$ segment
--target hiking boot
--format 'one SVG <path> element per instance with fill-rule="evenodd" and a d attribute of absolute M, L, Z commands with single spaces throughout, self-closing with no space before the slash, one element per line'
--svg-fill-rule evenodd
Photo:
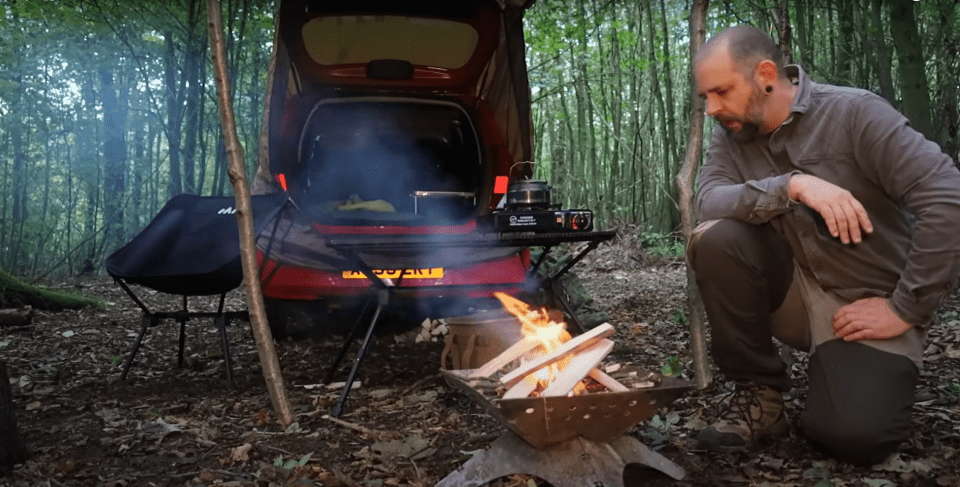
<path fill-rule="evenodd" d="M 784 403 L 782 393 L 767 386 L 754 384 L 737 384 L 726 410 L 720 416 L 719 420 L 699 433 L 697 437 L 697 449 L 716 451 L 741 451 L 754 447 L 759 439 L 787 433 L 788 425 L 784 410 Z"/>

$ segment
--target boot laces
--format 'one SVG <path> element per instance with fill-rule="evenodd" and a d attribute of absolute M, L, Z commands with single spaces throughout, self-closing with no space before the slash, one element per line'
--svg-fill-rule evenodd
<path fill-rule="evenodd" d="M 720 418 L 729 421 L 744 421 L 752 432 L 755 424 L 764 417 L 764 408 L 761 398 L 761 388 L 754 386 L 748 386 L 746 387 L 738 387 L 731 395 L 726 410 L 721 412 Z M 751 411 L 755 411 L 759 413 L 755 419 Z"/>

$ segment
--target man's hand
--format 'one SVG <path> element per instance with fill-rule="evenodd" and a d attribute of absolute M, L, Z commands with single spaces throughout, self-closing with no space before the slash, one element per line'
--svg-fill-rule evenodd
<path fill-rule="evenodd" d="M 839 309 L 832 318 L 833 329 L 838 338 L 848 341 L 854 341 L 866 339 L 884 340 L 897 337 L 907 332 L 912 327 L 891 310 L 885 298 L 874 297 L 858 300 Z"/>
<path fill-rule="evenodd" d="M 788 185 L 788 193 L 790 198 L 803 203 L 820 214 L 824 219 L 831 234 L 835 237 L 839 237 L 843 243 L 859 243 L 861 239 L 861 229 L 868 234 L 873 232 L 873 228 L 866 211 L 859 201 L 855 199 L 849 191 L 814 176 L 803 174 L 791 176 Z"/>

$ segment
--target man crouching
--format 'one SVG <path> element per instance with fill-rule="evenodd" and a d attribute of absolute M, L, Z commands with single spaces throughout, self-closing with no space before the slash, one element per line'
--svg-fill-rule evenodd
<path fill-rule="evenodd" d="M 713 450 L 747 449 L 763 438 L 784 433 L 788 428 L 781 394 L 792 385 L 771 337 L 809 354 L 807 406 L 800 419 L 805 436 L 835 458 L 857 464 L 880 463 L 910 435 L 910 417 L 927 328 L 960 272 L 960 173 L 948 155 L 912 127 L 887 101 L 867 91 L 812 82 L 798 65 L 784 66 L 778 47 L 767 34 L 750 26 L 735 26 L 711 38 L 696 57 L 695 72 L 699 94 L 706 98 L 707 114 L 718 120 L 698 179 L 697 208 L 700 221 L 688 251 L 711 325 L 711 353 L 721 373 L 736 383 L 736 391 L 718 421 L 698 434 L 698 448 Z"/>

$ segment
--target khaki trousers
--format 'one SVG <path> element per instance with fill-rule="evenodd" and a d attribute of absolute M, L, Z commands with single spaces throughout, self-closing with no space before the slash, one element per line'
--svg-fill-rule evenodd
<path fill-rule="evenodd" d="M 688 260 L 695 272 L 710 324 L 712 356 L 720 371 L 731 380 L 755 382 L 785 391 L 791 387 L 791 380 L 774 344 L 772 338 L 811 354 L 807 373 L 809 385 L 806 408 L 801 418 L 803 430 L 813 442 L 839 459 L 861 464 L 880 462 L 909 436 L 910 414 L 925 338 L 923 329 L 915 329 L 893 340 L 847 342 L 836 338 L 832 330 L 832 315 L 849 301 L 822 289 L 811 275 L 797 264 L 784 239 L 770 225 L 754 225 L 732 220 L 715 220 L 698 225 L 688 249 Z"/>

